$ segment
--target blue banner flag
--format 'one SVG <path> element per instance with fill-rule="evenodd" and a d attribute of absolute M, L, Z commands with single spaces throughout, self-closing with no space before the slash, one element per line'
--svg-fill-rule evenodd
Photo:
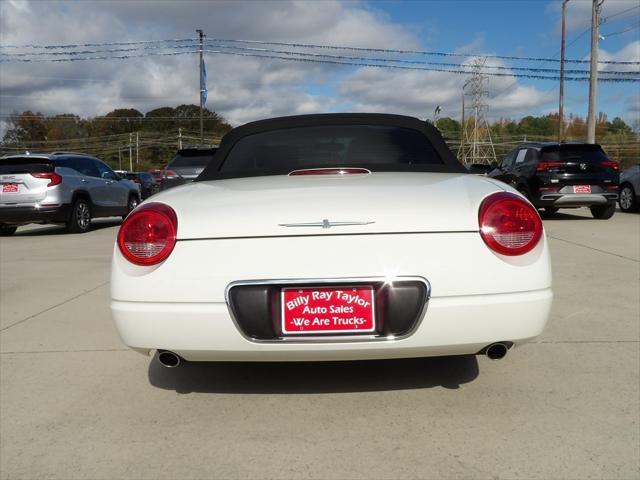
<path fill-rule="evenodd" d="M 207 93 L 208 93 L 206 81 L 206 67 L 204 59 L 203 60 L 201 75 L 201 83 L 202 87 L 201 94 L 201 102 L 203 106 L 206 104 L 207 98 Z"/>

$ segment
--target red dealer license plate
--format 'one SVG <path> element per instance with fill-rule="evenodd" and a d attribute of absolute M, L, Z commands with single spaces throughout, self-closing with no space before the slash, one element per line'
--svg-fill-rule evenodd
<path fill-rule="evenodd" d="M 293 335 L 328 333 L 341 334 L 371 332 L 375 331 L 375 313 L 373 287 L 369 286 L 359 286 L 357 287 L 309 287 L 283 288 L 281 293 L 282 313 L 282 330 L 284 334 Z"/>
<path fill-rule="evenodd" d="M 2 193 L 17 193 L 19 192 L 19 188 L 18 184 L 14 183 L 7 183 L 2 185 Z"/>
<path fill-rule="evenodd" d="M 591 185 L 575 185 L 573 188 L 574 193 L 580 193 L 587 194 L 591 193 Z"/>

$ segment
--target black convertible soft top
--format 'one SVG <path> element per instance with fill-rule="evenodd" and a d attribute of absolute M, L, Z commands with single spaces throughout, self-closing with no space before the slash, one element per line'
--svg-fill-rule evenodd
<path fill-rule="evenodd" d="M 357 165 L 375 171 L 408 171 L 458 173 L 468 173 L 466 169 L 461 165 L 446 144 L 438 130 L 431 124 L 413 117 L 389 114 L 365 113 L 334 113 L 291 116 L 268 119 L 251 122 L 236 128 L 225 135 L 214 158 L 195 181 L 201 181 L 241 177 L 286 174 L 290 171 L 286 167 L 270 164 L 257 168 L 228 171 L 228 165 L 223 167 L 230 153 L 240 141 L 249 137 L 267 132 L 285 131 L 292 128 L 292 135 L 299 133 L 303 127 L 345 127 L 356 126 L 387 127 L 404 131 L 413 131 L 412 135 L 422 134 L 421 141 L 425 139 L 439 158 L 437 163 L 416 164 L 409 162 L 405 164 L 383 165 L 379 163 L 367 164 L 366 160 Z M 337 161 L 332 166 L 340 167 L 354 165 L 344 165 Z"/>

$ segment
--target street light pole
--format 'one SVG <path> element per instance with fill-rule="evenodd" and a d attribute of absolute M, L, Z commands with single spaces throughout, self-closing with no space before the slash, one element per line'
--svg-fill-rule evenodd
<path fill-rule="evenodd" d="M 199 81 L 200 88 L 200 144 L 204 146 L 203 121 L 203 87 L 204 89 L 203 80 L 203 48 L 204 34 L 202 29 L 197 29 L 196 31 L 199 35 L 199 40 L 200 44 L 199 49 L 200 63 L 199 61 L 200 69 L 200 76 L 199 74 L 200 82 Z"/>
<path fill-rule="evenodd" d="M 565 17 L 566 15 L 566 5 L 569 0 L 564 0 L 562 4 L 562 23 L 561 46 L 560 80 L 559 95 L 559 108 L 558 131 L 558 141 L 559 143 L 563 141 L 564 125 L 564 86 L 565 64 L 565 51 L 566 29 Z"/>

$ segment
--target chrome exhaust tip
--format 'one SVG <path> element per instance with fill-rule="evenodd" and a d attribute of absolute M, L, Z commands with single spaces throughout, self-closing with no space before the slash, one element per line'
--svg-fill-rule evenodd
<path fill-rule="evenodd" d="M 494 343 L 486 347 L 485 354 L 489 359 L 494 360 L 499 360 L 503 358 L 507 355 L 509 348 L 506 344 L 502 343 Z"/>
<path fill-rule="evenodd" d="M 158 359 L 161 364 L 165 367 L 170 368 L 174 368 L 179 366 L 181 362 L 180 356 L 172 352 L 163 350 L 158 350 Z"/>

